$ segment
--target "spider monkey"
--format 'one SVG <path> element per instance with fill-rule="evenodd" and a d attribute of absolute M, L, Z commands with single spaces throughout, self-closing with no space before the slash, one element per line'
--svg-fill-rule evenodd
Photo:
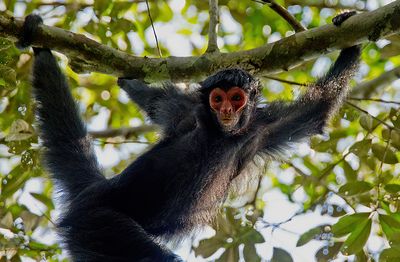
<path fill-rule="evenodd" d="M 119 78 L 118 84 L 140 108 L 144 110 L 152 121 L 160 126 L 164 137 L 151 149 L 139 157 L 120 174 L 110 179 L 104 177 L 98 164 L 85 125 L 79 115 L 77 107 L 69 90 L 66 80 L 50 50 L 46 48 L 34 48 L 33 83 L 34 96 L 38 104 L 37 111 L 40 134 L 45 150 L 44 159 L 57 188 L 61 191 L 63 207 L 57 228 L 63 242 L 73 261 L 183 261 L 162 245 L 159 240 L 181 237 L 197 226 L 210 222 L 226 195 L 232 180 L 243 172 L 256 155 L 262 153 L 273 157 L 291 143 L 315 134 L 320 134 L 329 118 L 341 104 L 347 93 L 347 86 L 357 67 L 360 55 L 360 45 L 343 49 L 329 72 L 310 86 L 306 92 L 293 102 L 274 101 L 263 107 L 258 106 L 261 87 L 259 81 L 242 69 L 228 69 L 220 71 L 201 82 L 199 89 L 186 94 L 172 84 L 166 84 L 161 88 L 151 88 L 144 83 L 135 79 Z M 18 44 L 20 48 L 29 47 L 40 28 L 43 19 L 36 15 L 29 15 L 25 21 Z M 342 20 L 340 15 L 334 21 L 338 27 L 345 18 L 346 14 Z"/>

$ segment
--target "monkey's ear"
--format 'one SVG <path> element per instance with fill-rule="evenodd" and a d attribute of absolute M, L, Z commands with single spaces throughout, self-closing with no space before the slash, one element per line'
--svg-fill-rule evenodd
<path fill-rule="evenodd" d="M 145 83 L 139 80 L 135 79 L 131 79 L 122 77 L 123 78 L 118 78 L 118 85 L 125 91 L 126 91 L 129 96 L 131 96 L 138 92 L 139 91 L 145 90 L 149 88 Z"/>

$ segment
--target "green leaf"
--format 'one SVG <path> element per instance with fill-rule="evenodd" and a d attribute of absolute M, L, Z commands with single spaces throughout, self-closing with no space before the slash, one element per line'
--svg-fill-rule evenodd
<path fill-rule="evenodd" d="M 5 38 L 0 37 L 0 51 L 5 51 L 10 48 L 13 47 L 13 43 L 9 40 Z"/>
<path fill-rule="evenodd" d="M 341 217 L 345 215 L 346 215 L 346 213 L 343 207 L 339 206 L 340 205 L 330 204 L 332 205 L 327 205 L 325 209 L 324 207 L 322 211 L 321 210 L 321 215 L 327 214 L 332 217 Z"/>
<path fill-rule="evenodd" d="M 17 166 L 11 171 L 7 177 L 7 179 L 3 179 L 3 185 L 1 195 L 2 198 L 6 198 L 9 197 L 19 189 L 20 189 L 25 182 L 31 177 L 31 173 L 27 171 L 25 173 L 22 169 L 21 165 Z"/>
<path fill-rule="evenodd" d="M 384 188 L 387 192 L 392 193 L 396 193 L 400 192 L 400 184 L 388 184 L 384 186 Z"/>
<path fill-rule="evenodd" d="M 315 256 L 316 257 L 318 262 L 329 262 L 336 257 L 340 250 L 343 244 L 343 242 L 337 242 L 330 246 L 324 247 L 318 250 Z"/>
<path fill-rule="evenodd" d="M 342 195 L 345 196 L 350 196 L 367 192 L 372 189 L 373 186 L 369 183 L 364 181 L 354 181 L 356 182 L 351 182 L 347 183 L 341 187 L 340 188 L 338 192 Z"/>
<path fill-rule="evenodd" d="M 368 154 L 369 149 L 370 151 L 372 140 L 371 139 L 367 139 L 357 142 L 351 146 L 349 150 L 353 153 L 360 157 L 369 155 Z"/>
<path fill-rule="evenodd" d="M 398 219 L 394 216 L 380 214 L 379 216 L 379 220 L 382 222 L 384 222 L 393 228 L 398 229 L 400 230 L 400 220 Z"/>
<path fill-rule="evenodd" d="M 379 122 L 369 115 L 364 115 L 360 117 L 360 125 L 366 130 L 370 132 L 379 124 Z"/>
<path fill-rule="evenodd" d="M 253 228 L 249 228 L 249 230 L 248 231 L 244 233 L 244 237 L 242 237 L 242 242 L 245 243 L 253 244 L 260 243 L 264 243 L 265 241 L 265 240 L 261 233 L 256 230 Z"/>
<path fill-rule="evenodd" d="M 217 262 L 226 262 L 235 261 L 239 261 L 239 251 L 237 246 L 232 246 L 234 247 L 227 248 L 224 253 L 223 253 L 219 259 L 215 260 Z"/>
<path fill-rule="evenodd" d="M 301 235 L 297 242 L 296 247 L 302 246 L 303 245 L 314 239 L 316 239 L 321 236 L 321 234 L 325 233 L 325 230 L 328 225 L 323 225 L 312 228 Z"/>
<path fill-rule="evenodd" d="M 22 211 L 21 215 L 20 215 L 23 220 L 25 231 L 26 232 L 32 232 L 39 224 L 41 218 L 39 216 L 28 211 Z"/>
<path fill-rule="evenodd" d="M 36 193 L 30 193 L 32 196 L 33 197 L 44 204 L 47 208 L 51 210 L 54 209 L 54 204 L 51 198 L 48 197 L 42 194 Z"/>
<path fill-rule="evenodd" d="M 391 121 L 395 127 L 400 128 L 400 111 L 398 108 L 397 110 L 393 108 L 391 108 L 389 116 Z"/>
<path fill-rule="evenodd" d="M 0 78 L 6 87 L 10 87 L 12 88 L 16 87 L 16 73 L 14 69 L 0 64 Z"/>
<path fill-rule="evenodd" d="M 379 144 L 373 144 L 372 147 L 372 151 L 377 158 L 381 161 L 388 164 L 394 164 L 398 163 L 398 160 L 396 155 L 394 151 L 389 147 L 383 146 Z"/>
<path fill-rule="evenodd" d="M 364 212 L 366 213 L 358 213 L 342 217 L 337 223 L 332 226 L 332 232 L 335 236 L 336 237 L 340 237 L 345 235 L 353 231 L 356 225 L 357 225 L 368 220 L 368 218 L 370 214 L 369 212 Z"/>
<path fill-rule="evenodd" d="M 394 261 L 392 262 L 399 261 L 400 259 L 400 245 L 394 245 L 390 248 L 384 249 L 381 253 L 379 257 L 379 261 L 381 262 Z"/>
<path fill-rule="evenodd" d="M 13 218 L 11 212 L 7 212 L 5 216 L 2 218 L 1 218 L 0 222 L 0 226 L 4 228 L 11 229 L 13 225 Z"/>
<path fill-rule="evenodd" d="M 194 248 L 195 254 L 197 256 L 201 255 L 204 258 L 206 258 L 212 255 L 225 244 L 225 242 L 218 238 L 214 237 L 210 239 L 205 239 L 201 240 L 198 246 L 199 247 Z"/>
<path fill-rule="evenodd" d="M 257 253 L 254 244 L 246 244 L 244 247 L 243 252 L 243 256 L 245 261 L 248 262 L 260 262 L 261 260 L 261 259 Z"/>
<path fill-rule="evenodd" d="M 367 241 L 370 234 L 371 229 L 372 221 L 371 219 L 367 219 L 367 220 L 362 222 L 355 227 L 355 228 L 356 229 L 352 228 L 353 230 L 350 235 L 344 243 L 342 248 L 342 252 L 346 255 L 354 254 L 362 250 L 362 249 Z"/>
<path fill-rule="evenodd" d="M 283 249 L 274 247 L 273 250 L 273 255 L 271 261 L 272 262 L 293 262 L 293 260 L 290 254 L 291 253 L 289 253 Z"/>
<path fill-rule="evenodd" d="M 357 180 L 357 174 L 356 170 L 353 169 L 347 161 L 342 161 L 342 164 L 347 181 L 352 181 Z"/>
<path fill-rule="evenodd" d="M 398 219 L 392 214 L 389 216 L 380 214 L 379 217 L 380 227 L 381 225 L 382 230 L 386 236 L 388 240 L 392 241 L 396 241 L 398 242 L 400 238 L 400 230 L 398 227 L 399 221 L 400 219 Z M 391 226 L 394 225 L 396 226 Z"/>
<path fill-rule="evenodd" d="M 9 142 L 12 141 L 18 141 L 25 140 L 33 136 L 34 131 L 33 130 L 33 129 L 28 123 L 21 119 L 16 119 L 12 124 L 8 135 L 6 136 L 5 141 Z"/>

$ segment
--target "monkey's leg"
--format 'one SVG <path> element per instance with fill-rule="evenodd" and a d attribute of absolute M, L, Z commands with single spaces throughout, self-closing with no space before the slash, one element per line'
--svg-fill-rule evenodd
<path fill-rule="evenodd" d="M 107 262 L 111 261 L 122 262 L 130 262 L 137 261 L 150 262 L 154 261 L 177 262 L 183 261 L 178 257 L 170 251 L 155 242 L 153 237 L 148 234 L 141 226 L 129 217 L 120 212 L 116 212 L 106 207 L 102 206 L 94 208 L 87 212 L 88 207 L 82 205 L 74 207 L 75 203 L 72 203 L 72 212 L 68 213 L 60 224 L 59 228 L 61 235 L 65 236 L 67 248 L 76 261 L 95 262 Z"/>
<path fill-rule="evenodd" d="M 39 122 L 40 137 L 46 150 L 44 159 L 50 172 L 58 187 L 65 196 L 64 201 L 70 200 L 77 195 L 85 188 L 89 185 L 95 182 L 105 180 L 100 172 L 91 142 L 87 135 L 86 127 L 79 115 L 76 103 L 74 101 L 64 76 L 60 70 L 56 61 L 50 50 L 46 48 L 34 48 L 35 55 L 33 67 L 33 92 L 37 102 L 37 114 Z M 36 36 L 43 19 L 36 15 L 30 15 L 26 17 L 17 46 L 24 48 L 29 46 Z"/>
<path fill-rule="evenodd" d="M 64 76 L 61 72 L 50 50 L 46 49 L 35 49 L 35 59 L 33 69 L 33 90 L 37 103 L 37 114 L 39 121 L 40 136 L 43 140 L 43 144 L 46 148 L 45 155 L 45 160 L 48 168 L 56 182 L 62 189 L 65 194 L 74 197 L 89 185 L 95 182 L 105 180 L 100 171 L 97 162 L 92 146 L 91 141 L 87 134 L 86 127 L 81 119 L 76 105 L 70 92 Z"/>

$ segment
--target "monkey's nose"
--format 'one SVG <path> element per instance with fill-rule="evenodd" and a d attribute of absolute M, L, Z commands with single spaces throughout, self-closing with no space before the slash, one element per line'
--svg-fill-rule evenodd
<path fill-rule="evenodd" d="M 227 115 L 233 113 L 233 109 L 231 105 L 228 103 L 224 103 L 221 107 L 220 111 L 222 112 L 220 113 Z"/>

